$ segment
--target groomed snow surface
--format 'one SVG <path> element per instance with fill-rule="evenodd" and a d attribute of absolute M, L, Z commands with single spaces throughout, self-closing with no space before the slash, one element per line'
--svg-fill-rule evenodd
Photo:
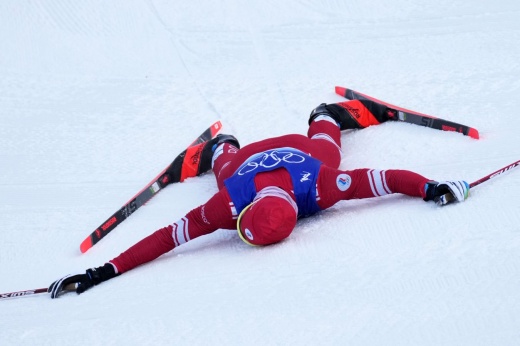
<path fill-rule="evenodd" d="M 0 293 L 45 287 L 57 278 L 103 264 L 152 232 L 175 221 L 217 191 L 211 174 L 168 187 L 85 254 L 79 252 L 79 243 L 172 161 L 202 130 L 220 118 L 226 131 L 235 134 L 243 145 L 275 135 L 306 132 L 309 112 L 320 103 L 343 101 L 334 91 L 335 84 L 352 88 L 392 103 L 475 127 L 480 131 L 481 140 L 403 123 L 389 123 L 343 134 L 343 168 L 409 169 L 436 180 L 465 179 L 470 182 L 520 159 L 520 44 L 520 4 L 517 0 L 431 1 L 236 0 L 208 1 L 129 0 L 111 1 L 0 1 L 0 264 Z M 234 232 L 221 230 L 193 241 L 156 260 L 80 295 L 68 294 L 52 301 L 48 294 L 0 301 L 0 345 L 517 345 L 520 339 L 520 169 L 475 187 L 466 203 L 442 207 L 399 194 L 371 200 L 342 202 L 315 217 L 301 221 L 289 239 L 272 247 L 252 248 L 242 243 Z"/>

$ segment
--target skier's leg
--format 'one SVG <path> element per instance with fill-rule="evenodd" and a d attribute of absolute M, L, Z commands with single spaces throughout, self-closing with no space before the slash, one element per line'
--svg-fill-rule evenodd
<path fill-rule="evenodd" d="M 219 146 L 215 151 L 213 162 L 213 170 L 217 183 L 218 188 L 221 189 L 224 185 L 224 180 L 228 178 L 235 172 L 231 169 L 230 164 L 240 149 L 228 143 L 224 144 Z"/>
<path fill-rule="evenodd" d="M 213 169 L 219 190 L 223 185 L 223 181 L 233 173 L 226 170 L 226 168 L 232 159 L 239 152 L 240 145 L 237 139 L 231 135 L 221 134 L 207 142 L 203 151 L 201 160 L 207 161 L 211 160 L 211 168 Z"/>
<path fill-rule="evenodd" d="M 323 112 L 312 120 L 308 130 L 307 135 L 311 140 L 313 148 L 311 154 L 322 161 L 325 164 L 334 168 L 338 168 L 341 160 L 341 134 L 339 126 L 331 116 L 327 112 Z"/>

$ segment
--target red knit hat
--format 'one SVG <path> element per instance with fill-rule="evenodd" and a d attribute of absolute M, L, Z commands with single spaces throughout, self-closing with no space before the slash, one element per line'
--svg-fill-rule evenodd
<path fill-rule="evenodd" d="M 271 195 L 266 196 L 256 200 L 242 211 L 237 222 L 237 227 L 240 238 L 249 245 L 269 245 L 280 241 L 286 238 L 290 235 L 296 224 L 297 218 L 297 212 L 295 208 L 295 203 L 291 204 L 287 199 Z"/>

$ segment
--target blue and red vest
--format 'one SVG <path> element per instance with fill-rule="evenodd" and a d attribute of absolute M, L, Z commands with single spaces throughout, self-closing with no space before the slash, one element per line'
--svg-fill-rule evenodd
<path fill-rule="evenodd" d="M 272 171 L 281 168 L 286 169 L 290 175 L 298 209 L 298 217 L 303 217 L 311 215 L 321 210 L 318 205 L 316 199 L 316 182 L 320 167 L 322 162 L 297 149 L 286 147 L 269 150 L 255 154 L 250 157 L 235 171 L 233 175 L 224 181 L 227 190 L 234 204 L 238 214 L 253 201 L 257 193 L 254 181 L 255 177 L 258 173 Z"/>

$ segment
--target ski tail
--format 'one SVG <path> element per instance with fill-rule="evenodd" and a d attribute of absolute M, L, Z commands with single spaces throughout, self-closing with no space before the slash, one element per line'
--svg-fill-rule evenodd
<path fill-rule="evenodd" d="M 354 90 L 339 86 L 335 86 L 335 91 L 337 94 L 351 100 L 370 100 L 396 110 L 398 111 L 398 121 L 415 124 L 416 125 L 428 127 L 444 131 L 452 131 L 461 133 L 475 139 L 479 139 L 479 133 L 477 129 L 471 127 L 446 120 L 426 114 L 414 111 L 385 102 L 373 97 Z"/>
<path fill-rule="evenodd" d="M 205 143 L 215 137 L 222 129 L 221 121 L 217 121 L 208 128 L 200 135 L 181 153 L 175 158 L 173 162 L 169 165 L 147 185 L 88 236 L 84 239 L 80 245 L 80 251 L 84 253 L 94 246 L 98 242 L 102 239 L 116 227 L 165 187 L 170 184 L 184 181 L 186 178 L 197 176 L 209 170 L 211 162 L 204 162 L 201 159 Z"/>

